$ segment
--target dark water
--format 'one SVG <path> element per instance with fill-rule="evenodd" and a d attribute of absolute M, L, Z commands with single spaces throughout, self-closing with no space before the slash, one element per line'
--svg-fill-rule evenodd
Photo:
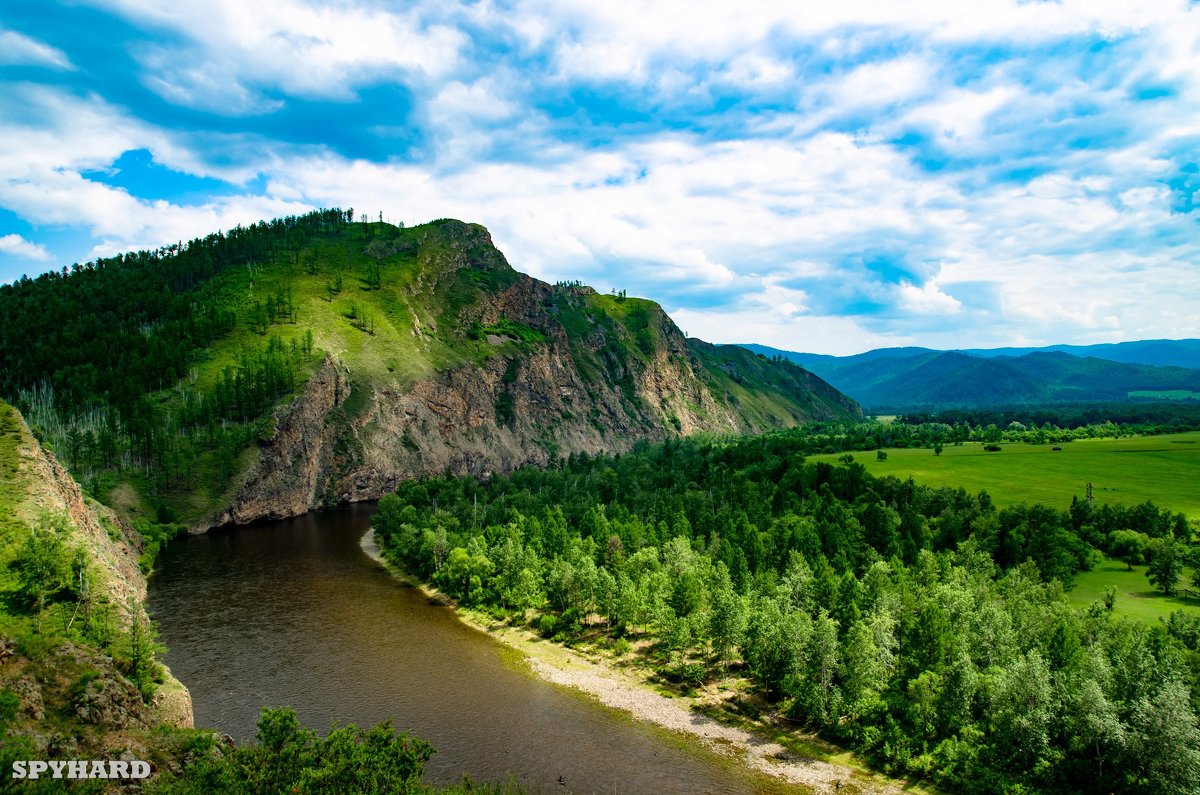
<path fill-rule="evenodd" d="M 169 545 L 150 584 L 150 607 L 169 651 L 165 661 L 192 692 L 197 727 L 214 727 L 241 741 L 252 737 L 261 706 L 291 705 L 305 724 L 324 732 L 333 721 L 368 726 L 389 718 L 433 744 L 436 751 L 427 768 L 427 780 L 449 783 L 465 772 L 478 780 L 499 780 L 511 773 L 520 783 L 549 792 L 710 793 L 756 792 L 777 786 L 727 768 L 715 758 L 683 748 L 671 736 L 533 678 L 512 651 L 458 621 L 449 608 L 432 605 L 418 590 L 401 584 L 367 556 L 358 545 L 369 524 L 370 507 L 325 512 L 187 538 Z"/>

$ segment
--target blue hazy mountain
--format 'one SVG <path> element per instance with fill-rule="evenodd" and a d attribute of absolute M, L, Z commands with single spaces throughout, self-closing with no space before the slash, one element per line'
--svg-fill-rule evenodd
<path fill-rule="evenodd" d="M 1175 398 L 1200 398 L 1200 339 L 1155 340 L 1099 345 L 942 351 L 917 347 L 885 348 L 845 357 L 787 351 L 755 344 L 741 346 L 770 357 L 778 356 L 801 365 L 867 407 L 886 408 L 963 407 L 1143 399 L 1168 393 Z"/>

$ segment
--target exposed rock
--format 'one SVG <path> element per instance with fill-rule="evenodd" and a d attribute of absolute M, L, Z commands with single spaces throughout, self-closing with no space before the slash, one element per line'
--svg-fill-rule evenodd
<path fill-rule="evenodd" d="M 68 734 L 58 733 L 49 738 L 48 745 L 48 755 L 56 759 L 76 759 L 80 757 L 78 740 L 73 736 Z"/>
<path fill-rule="evenodd" d="M 36 721 L 41 721 L 44 717 L 44 705 L 40 687 L 35 678 L 29 675 L 24 675 L 6 684 L 7 689 L 13 691 L 20 700 L 20 711 L 25 715 Z"/>
<path fill-rule="evenodd" d="M 164 665 L 165 676 L 163 683 L 158 686 L 150 706 L 155 723 L 180 728 L 188 728 L 194 725 L 193 707 L 190 693 L 185 686 L 171 675 L 169 668 Z"/>
<path fill-rule="evenodd" d="M 330 355 L 299 396 L 274 413 L 274 435 L 263 444 L 227 508 L 193 530 L 199 532 L 217 525 L 298 515 L 329 501 L 350 502 L 380 498 L 403 480 L 438 474 L 486 476 L 530 464 L 541 466 L 572 453 L 624 452 L 642 441 L 660 441 L 697 432 L 754 433 L 810 421 L 861 415 L 856 404 L 808 372 L 742 351 L 743 359 L 686 337 L 656 304 L 635 300 L 610 316 L 589 287 L 555 287 L 512 270 L 481 226 L 441 220 L 422 229 L 416 274 L 402 301 L 410 309 L 415 336 L 437 340 L 452 351 L 470 350 L 466 330 L 473 327 L 490 350 L 481 362 L 443 368 L 416 380 L 359 377 Z M 431 312 L 412 309 L 445 305 L 442 291 L 475 291 L 447 321 L 441 338 Z M 533 331 L 539 342 L 490 331 L 504 322 Z M 616 315 L 635 308 L 638 314 L 638 329 Z M 343 408 L 353 388 L 358 394 Z M 466 281 L 454 272 L 469 271 Z M 475 283 L 497 284 L 484 290 Z"/>
<path fill-rule="evenodd" d="M 20 459 L 20 479 L 26 485 L 27 495 L 17 506 L 17 517 L 29 526 L 39 526 L 48 516 L 66 514 L 73 528 L 73 541 L 84 546 L 101 573 L 99 585 L 114 604 L 123 605 L 133 599 L 139 602 L 145 597 L 145 580 L 137 564 L 141 546 L 141 538 L 112 511 L 96 502 L 87 500 L 78 484 L 53 455 L 42 448 L 24 426 L 18 452 Z M 110 537 L 110 530 L 117 538 Z"/>
<path fill-rule="evenodd" d="M 74 697 L 72 705 L 75 716 L 84 722 L 112 729 L 124 729 L 136 726 L 145 728 L 149 723 L 149 713 L 136 687 L 125 679 L 116 677 L 98 677 L 88 682 L 83 690 Z"/>
<path fill-rule="evenodd" d="M 437 374 L 410 387 L 384 386 L 371 395 L 368 407 L 350 426 L 355 457 L 341 462 L 336 494 L 341 501 L 377 500 L 403 480 L 443 473 L 483 476 L 510 471 L 525 464 L 546 465 L 552 457 L 582 452 L 623 452 L 642 440 L 657 441 L 701 431 L 752 433 L 802 420 L 830 419 L 858 410 L 855 404 L 812 375 L 805 388 L 828 393 L 831 404 L 818 406 L 811 415 L 773 424 L 753 420 L 731 403 L 717 399 L 698 372 L 702 367 L 685 337 L 660 310 L 654 318 L 658 343 L 649 361 L 604 358 L 611 338 L 598 330 L 585 343 L 586 351 L 607 365 L 600 377 L 585 380 L 568 336 L 547 308 L 562 297 L 552 287 L 527 276 L 497 295 L 477 321 L 486 325 L 504 318 L 544 331 L 548 343 L 512 357 L 494 356 L 482 367 L 464 366 Z"/>
<path fill-rule="evenodd" d="M 206 525 L 193 528 L 194 532 L 229 523 L 243 523 L 262 518 L 284 518 L 304 513 L 322 502 L 332 473 L 334 446 L 338 429 L 330 411 L 342 404 L 350 393 L 345 374 L 332 357 L 327 357 L 319 369 L 307 383 L 303 392 L 289 404 L 278 409 L 273 418 L 275 433 L 261 449 L 259 457 L 247 472 L 229 507 L 216 516 Z"/>
<path fill-rule="evenodd" d="M 79 486 L 49 451 L 44 450 L 22 422 L 18 447 L 20 466 L 13 480 L 25 490 L 14 509 L 15 518 L 34 528 L 51 516 L 65 514 L 71 529 L 68 545 L 84 550 L 100 600 L 106 599 L 120 609 L 130 605 L 146 620 L 143 604 L 147 584 L 137 562 L 141 544 L 139 535 L 108 508 L 86 498 Z M 69 641 L 53 651 L 57 657 L 53 670 L 59 673 L 82 666 L 99 674 L 70 707 L 82 720 L 106 726 L 148 726 L 153 721 L 136 688 L 120 675 L 111 658 Z M 8 684 L 21 695 L 23 707 L 34 720 L 41 720 L 45 710 L 44 701 L 58 705 L 65 699 L 40 685 L 29 673 L 20 674 L 24 660 L 11 644 L 0 644 L 0 661 L 9 657 L 17 668 Z M 193 724 L 190 693 L 167 672 L 163 686 L 170 704 L 169 719 L 158 722 L 187 728 Z"/>

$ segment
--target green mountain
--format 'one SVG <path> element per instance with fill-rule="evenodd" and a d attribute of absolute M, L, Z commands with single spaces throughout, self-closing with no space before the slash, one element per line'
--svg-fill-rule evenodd
<path fill-rule="evenodd" d="M 1118 362 L 1169 367 L 1173 366 L 1194 369 L 1200 368 L 1200 339 L 1181 339 L 1177 340 L 1144 340 L 1083 346 L 1067 345 L 1055 345 L 1037 348 L 965 349 L 961 352 L 982 357 L 1007 356 L 1021 356 L 1031 353 L 1048 353 L 1061 352 L 1084 358 L 1089 357 Z"/>
<path fill-rule="evenodd" d="M 124 515 L 198 527 L 299 513 L 322 503 L 377 498 L 405 479 L 444 472 L 482 476 L 577 453 L 626 451 L 642 440 L 660 440 L 697 432 L 750 433 L 812 421 L 861 415 L 857 405 L 814 375 L 790 363 L 686 338 L 655 302 L 600 293 L 576 283 L 549 285 L 513 270 L 482 227 L 448 219 L 406 229 L 379 223 L 352 223 L 353 211 L 329 210 L 242 227 L 155 251 L 119 255 L 0 287 L 0 394 L 14 402 L 89 491 Z"/>
<path fill-rule="evenodd" d="M 897 410 L 1114 401 L 1154 397 L 1191 398 L 1200 397 L 1200 369 L 1119 362 L 1090 356 L 1083 357 L 1060 351 L 1034 351 L 1018 356 L 984 356 L 961 351 L 937 351 L 921 348 L 881 349 L 846 357 L 788 352 L 757 345 L 746 345 L 749 350 L 800 364 L 870 408 Z M 1148 347 L 1154 356 L 1165 356 L 1163 346 Z"/>

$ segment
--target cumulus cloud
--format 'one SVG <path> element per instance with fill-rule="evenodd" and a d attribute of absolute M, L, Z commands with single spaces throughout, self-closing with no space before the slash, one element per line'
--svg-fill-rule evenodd
<path fill-rule="evenodd" d="M 300 0 L 260 3 L 91 0 L 137 30 L 113 57 L 133 58 L 125 99 L 148 87 L 159 103 L 129 104 L 72 70 L 39 82 L 7 83 L 0 95 L 0 205 L 30 224 L 86 229 L 96 254 L 131 245 L 156 245 L 263 217 L 336 204 L 411 223 L 448 216 L 485 223 L 515 267 L 549 280 L 573 278 L 658 299 L 695 335 L 728 342 L 756 340 L 779 347 L 847 353 L 882 344 L 979 345 L 1198 335 L 1200 244 L 1196 237 L 1200 99 L 1200 9 L 1181 0 L 1139 3 L 981 1 L 964 15 L 960 5 L 934 0 L 887 3 L 859 0 L 795 9 L 764 1 L 738 5 L 527 0 L 465 4 L 418 2 L 390 8 L 349 0 L 336 7 Z M 223 183 L 208 196 L 143 196 L 135 184 L 97 178 L 127 151 L 148 150 L 156 167 Z M 43 65 L 70 64 L 76 53 L 44 47 Z"/>
<path fill-rule="evenodd" d="M 899 283 L 898 291 L 900 298 L 899 303 L 901 307 L 918 314 L 932 314 L 941 315 L 956 314 L 962 310 L 961 302 L 941 291 L 934 282 L 930 281 L 919 287 L 907 281 Z"/>
<path fill-rule="evenodd" d="M 247 3 L 236 0 L 183 0 L 166 5 L 152 0 L 99 0 L 95 3 L 139 23 L 163 29 L 186 42 L 183 46 L 152 43 L 135 50 L 145 72 L 146 85 L 170 101 L 220 113 L 268 113 L 280 107 L 279 101 L 264 92 L 281 91 L 289 95 L 349 100 L 357 87 L 385 78 L 440 79 L 454 70 L 467 39 L 460 30 L 429 20 L 435 5 L 427 12 L 418 6 L 399 12 L 381 10 L 370 4 L 333 4 L 288 0 Z"/>
<path fill-rule="evenodd" d="M 52 258 L 43 245 L 30 242 L 18 234 L 8 234 L 0 237 L 0 252 L 20 259 L 44 262 L 48 261 Z"/>

